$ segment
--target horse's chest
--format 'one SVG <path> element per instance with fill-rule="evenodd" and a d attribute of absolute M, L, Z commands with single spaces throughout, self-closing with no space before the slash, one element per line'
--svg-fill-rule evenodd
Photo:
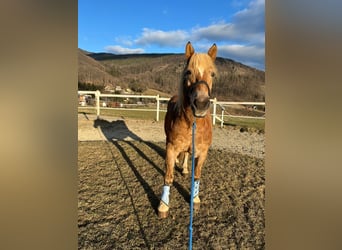
<path fill-rule="evenodd" d="M 204 128 L 202 129 L 198 129 L 196 132 L 195 143 L 198 144 L 204 144 L 209 146 L 211 144 L 212 138 L 212 132 L 211 128 Z"/>
<path fill-rule="evenodd" d="M 175 146 L 177 147 L 179 151 L 186 151 L 191 152 L 192 150 L 192 128 L 184 130 L 183 131 L 182 133 L 176 133 L 173 141 L 174 141 Z M 212 131 L 209 129 L 198 129 L 196 130 L 195 139 L 195 146 L 197 151 L 207 150 L 211 143 L 212 137 Z"/>

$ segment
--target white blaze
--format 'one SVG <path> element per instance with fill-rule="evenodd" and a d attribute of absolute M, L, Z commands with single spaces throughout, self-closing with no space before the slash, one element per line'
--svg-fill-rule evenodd
<path fill-rule="evenodd" d="M 201 67 L 199 67 L 198 70 L 200 74 L 200 77 L 203 77 L 204 69 Z"/>

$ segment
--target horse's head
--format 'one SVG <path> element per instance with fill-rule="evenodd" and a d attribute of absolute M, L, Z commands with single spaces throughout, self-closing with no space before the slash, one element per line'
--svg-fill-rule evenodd
<path fill-rule="evenodd" d="M 216 68 L 214 64 L 216 57 L 217 52 L 217 48 L 216 44 L 213 44 L 206 54 L 195 53 L 194 49 L 189 41 L 186 46 L 185 55 L 186 55 L 187 63 L 183 73 L 183 88 L 189 99 L 190 105 L 194 116 L 199 117 L 204 117 L 207 113 L 210 106 L 210 98 L 212 87 L 213 79 L 216 74 Z"/>

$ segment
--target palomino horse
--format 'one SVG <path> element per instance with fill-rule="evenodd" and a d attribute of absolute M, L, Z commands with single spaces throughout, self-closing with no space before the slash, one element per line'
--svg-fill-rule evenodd
<path fill-rule="evenodd" d="M 160 203 L 158 209 L 158 214 L 160 218 L 167 218 L 169 209 L 169 200 L 170 188 L 174 179 L 174 166 L 179 156 L 184 154 L 183 169 L 183 174 L 188 174 L 187 159 L 192 150 L 192 124 L 196 118 L 195 149 L 195 163 L 194 208 L 198 209 L 200 204 L 199 193 L 199 183 L 201 175 L 201 169 L 206 159 L 209 147 L 212 141 L 212 129 L 211 118 L 209 109 L 213 78 L 216 73 L 216 68 L 214 64 L 217 52 L 217 47 L 214 43 L 207 53 L 196 53 L 189 41 L 186 46 L 185 54 L 187 61 L 182 77 L 179 88 L 179 93 L 171 98 L 168 104 L 164 127 L 166 135 L 166 172 L 164 178 L 164 185 Z"/>

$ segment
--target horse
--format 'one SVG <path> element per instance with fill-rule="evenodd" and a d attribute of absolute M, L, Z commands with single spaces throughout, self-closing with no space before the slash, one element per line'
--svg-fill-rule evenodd
<path fill-rule="evenodd" d="M 184 175 L 188 174 L 187 158 L 192 151 L 192 124 L 196 119 L 195 146 L 195 168 L 194 175 L 195 179 L 194 188 L 194 209 L 198 210 L 200 206 L 199 187 L 202 167 L 207 157 L 208 151 L 212 141 L 212 127 L 210 111 L 210 98 L 212 89 L 213 79 L 218 71 L 214 63 L 217 55 L 217 47 L 215 43 L 210 47 L 207 53 L 196 53 L 191 42 L 187 42 L 185 49 L 186 64 L 182 73 L 177 95 L 173 96 L 168 102 L 167 111 L 164 123 L 164 129 L 166 136 L 166 156 L 165 160 L 166 170 L 164 177 L 164 183 L 161 197 L 158 209 L 158 216 L 161 218 L 167 218 L 170 206 L 169 199 L 170 190 L 174 180 L 174 167 L 176 162 L 179 162 L 179 158 L 183 158 L 181 165 Z"/>

